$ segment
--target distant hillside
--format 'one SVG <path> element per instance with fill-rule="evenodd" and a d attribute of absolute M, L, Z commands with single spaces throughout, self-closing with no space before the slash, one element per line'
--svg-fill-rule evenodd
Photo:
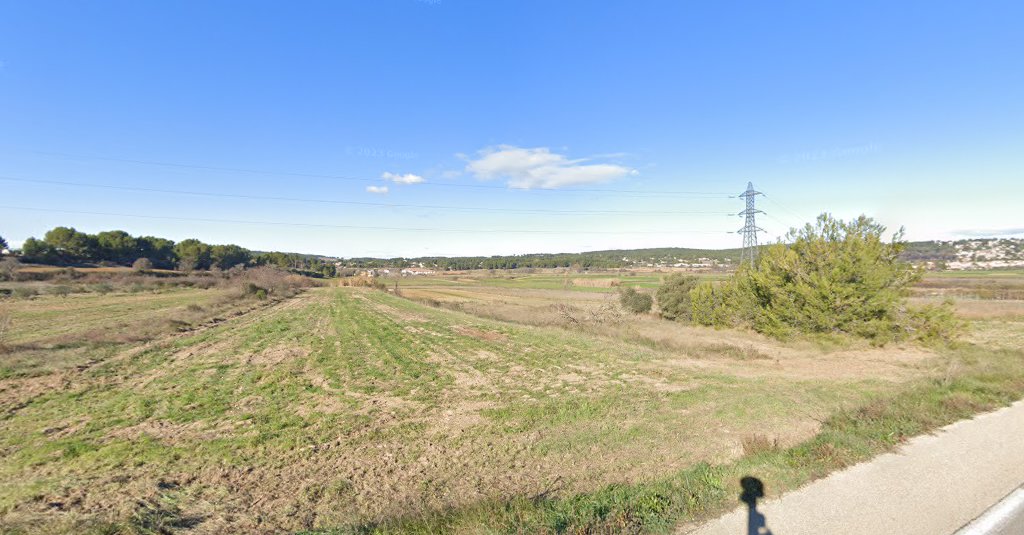
<path fill-rule="evenodd" d="M 970 240 L 914 242 L 909 244 L 904 256 L 909 261 L 916 263 L 929 263 L 936 268 L 955 270 L 990 269 L 1024 267 L 1024 239 L 989 238 L 969 239 Z"/>
<path fill-rule="evenodd" d="M 366 268 L 415 266 L 443 270 L 543 268 L 578 267 L 586 269 L 656 267 L 711 267 L 720 266 L 727 267 L 733 265 L 739 258 L 739 249 L 712 250 L 680 248 L 650 248 L 652 249 L 609 250 L 574 253 L 549 253 L 480 257 L 428 257 L 383 259 L 369 258 L 352 258 L 340 262 L 348 267 Z"/>
<path fill-rule="evenodd" d="M 340 261 L 344 266 L 357 268 L 402 267 L 416 266 L 441 270 L 495 269 L 580 267 L 585 269 L 690 267 L 695 268 L 732 268 L 738 261 L 741 249 L 646 248 L 642 249 L 602 250 L 577 253 L 541 253 L 520 255 L 461 257 L 427 257 L 382 259 L 376 258 L 351 258 Z M 1024 267 L 1024 239 L 975 239 L 974 240 L 909 242 L 903 257 L 907 261 L 939 269 L 989 269 L 1005 267 Z"/>

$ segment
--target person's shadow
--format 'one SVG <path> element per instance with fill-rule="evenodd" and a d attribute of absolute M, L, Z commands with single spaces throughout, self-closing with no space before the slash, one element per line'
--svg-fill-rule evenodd
<path fill-rule="evenodd" d="M 764 496 L 764 485 L 758 478 L 747 476 L 742 478 L 740 482 L 743 490 L 739 499 L 748 505 L 748 526 L 747 535 L 773 535 L 766 525 L 766 517 L 757 510 L 757 500 Z"/>

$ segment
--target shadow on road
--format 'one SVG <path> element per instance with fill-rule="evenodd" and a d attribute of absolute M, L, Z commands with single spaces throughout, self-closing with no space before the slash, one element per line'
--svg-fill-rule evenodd
<path fill-rule="evenodd" d="M 748 505 L 748 526 L 746 535 L 773 535 L 766 525 L 766 518 L 762 513 L 757 510 L 757 500 L 764 496 L 764 487 L 762 481 L 752 476 L 747 476 L 742 478 L 740 482 L 743 490 L 739 499 Z"/>

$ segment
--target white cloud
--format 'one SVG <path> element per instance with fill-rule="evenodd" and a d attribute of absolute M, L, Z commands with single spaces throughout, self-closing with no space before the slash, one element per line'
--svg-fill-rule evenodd
<path fill-rule="evenodd" d="M 615 164 L 597 163 L 587 163 L 587 159 L 572 160 L 545 147 L 523 148 L 510 145 L 499 145 L 479 150 L 477 160 L 469 160 L 466 169 L 480 179 L 487 180 L 502 178 L 507 179 L 509 187 L 525 189 L 538 188 L 551 189 L 570 186 L 600 183 L 638 174 L 637 170 Z"/>
<path fill-rule="evenodd" d="M 382 179 L 399 184 L 415 184 L 424 182 L 426 180 L 421 176 L 410 173 L 402 175 L 388 172 L 384 172 L 381 176 Z"/>
<path fill-rule="evenodd" d="M 367 186 L 366 189 L 367 192 L 377 194 L 386 194 L 389 192 L 389 188 L 386 186 Z"/>

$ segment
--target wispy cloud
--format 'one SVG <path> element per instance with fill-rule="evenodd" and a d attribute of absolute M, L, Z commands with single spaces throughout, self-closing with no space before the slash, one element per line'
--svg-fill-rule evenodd
<path fill-rule="evenodd" d="M 367 186 L 366 189 L 367 192 L 377 194 L 386 194 L 389 192 L 389 188 L 386 186 Z"/>
<path fill-rule="evenodd" d="M 465 169 L 481 180 L 506 179 L 510 187 L 523 189 L 540 188 L 549 189 L 606 182 L 639 173 L 635 170 L 621 165 L 602 163 L 588 163 L 591 159 L 580 159 L 572 160 L 545 147 L 525 148 L 508 145 L 498 145 L 479 150 L 477 159 L 464 158 L 469 161 Z"/>
<path fill-rule="evenodd" d="M 409 173 L 403 175 L 388 172 L 384 172 L 381 176 L 382 179 L 393 182 L 397 184 L 415 184 L 424 182 L 426 180 L 421 176 Z"/>

